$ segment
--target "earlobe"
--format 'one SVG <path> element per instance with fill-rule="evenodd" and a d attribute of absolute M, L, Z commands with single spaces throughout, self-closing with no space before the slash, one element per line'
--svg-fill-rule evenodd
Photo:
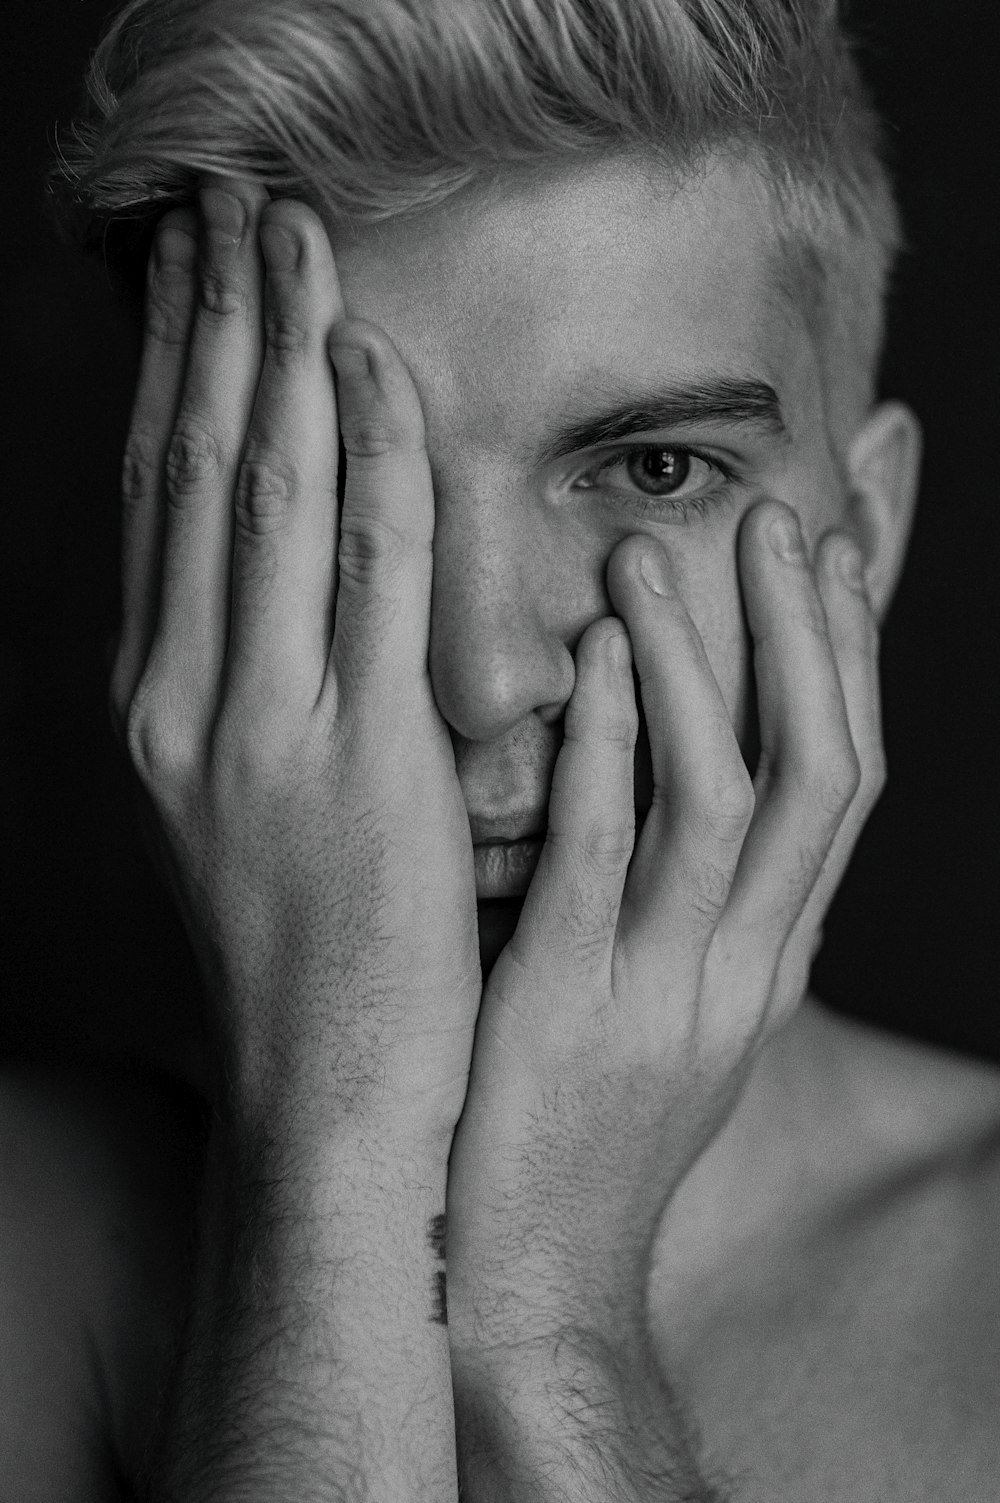
<path fill-rule="evenodd" d="M 904 562 L 914 514 L 919 484 L 923 434 L 918 419 L 910 408 L 899 402 L 884 402 L 873 409 L 855 435 L 850 446 L 848 458 L 850 489 L 848 512 L 851 528 L 861 544 L 865 560 L 865 579 L 876 616 L 881 621 L 888 611 Z"/>

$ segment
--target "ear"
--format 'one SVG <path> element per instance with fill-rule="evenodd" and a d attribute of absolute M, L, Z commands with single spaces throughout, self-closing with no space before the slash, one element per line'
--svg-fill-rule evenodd
<path fill-rule="evenodd" d="M 855 434 L 848 451 L 849 490 L 848 515 L 850 525 L 861 546 L 865 561 L 865 580 L 877 619 L 884 620 L 901 572 L 911 530 L 919 484 L 922 443 L 921 425 L 913 412 L 901 402 L 888 402 L 876 405 Z"/>

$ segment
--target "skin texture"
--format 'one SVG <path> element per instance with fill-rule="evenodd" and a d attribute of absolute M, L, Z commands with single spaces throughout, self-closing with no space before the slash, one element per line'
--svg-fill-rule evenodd
<path fill-rule="evenodd" d="M 452 1497 L 460 1474 L 479 1499 L 708 1498 L 674 1395 L 650 1348 L 644 1296 L 658 1223 L 687 1174 L 734 1107 L 755 1059 L 800 1002 L 825 909 L 883 780 L 875 618 L 886 605 L 904 550 L 915 477 L 915 424 L 902 407 L 861 414 L 847 452 L 831 452 L 817 358 L 801 318 L 775 298 L 768 230 L 753 183 L 725 163 L 678 192 L 640 168 L 607 163 L 351 237 L 243 185 L 206 183 L 197 209 L 167 216 L 153 257 L 146 347 L 127 457 L 123 635 L 112 682 L 113 711 L 150 805 L 166 870 L 202 963 L 222 1062 L 193 1309 L 162 1444 L 158 1497 L 324 1497 L 325 1478 L 387 1497 Z M 778 394 L 785 429 L 703 421 L 634 434 L 633 448 L 692 446 L 691 511 L 649 504 L 622 466 L 596 477 L 605 450 L 542 461 L 551 428 L 650 387 L 721 379 L 765 382 Z M 474 839 L 539 829 L 549 832 L 524 904 L 480 908 L 477 966 Z M 449 1328 L 439 1323 L 440 1214 L 447 1196 Z"/>
<path fill-rule="evenodd" d="M 755 756 L 751 654 L 737 574 L 736 534 L 753 503 L 772 496 L 795 508 L 811 555 L 824 531 L 841 524 L 866 550 L 866 577 L 876 612 L 885 609 L 905 549 L 918 450 L 914 420 L 896 405 L 870 415 L 848 396 L 843 407 L 854 416 L 855 479 L 849 482 L 850 452 L 834 453 L 827 427 L 821 364 L 801 316 L 776 293 L 771 232 L 759 187 L 744 170 L 721 163 L 679 193 L 667 191 L 654 170 L 616 161 L 488 200 L 476 196 L 415 221 L 333 239 L 347 311 L 379 321 L 400 349 L 422 395 L 437 507 L 430 665 L 436 700 L 451 731 L 463 796 L 473 822 L 503 817 L 530 831 L 545 808 L 579 636 L 594 619 L 613 611 L 606 574 L 611 551 L 627 535 L 650 535 L 667 551 L 677 591 L 691 615 L 742 748 Z M 708 484 L 704 514 L 649 510 L 621 467 L 589 495 L 570 491 L 585 462 L 532 463 L 549 428 L 561 418 L 610 404 L 623 391 L 711 374 L 756 376 L 776 387 L 789 439 L 706 425 L 648 433 L 736 459 L 743 473 L 737 485 Z M 641 817 L 651 799 L 651 778 L 641 732 L 635 803 Z M 492 912 L 486 962 L 491 964 L 516 915 Z"/>

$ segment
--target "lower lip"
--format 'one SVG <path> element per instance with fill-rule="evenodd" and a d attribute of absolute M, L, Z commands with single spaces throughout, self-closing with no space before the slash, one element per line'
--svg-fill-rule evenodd
<path fill-rule="evenodd" d="M 477 899 L 484 900 L 521 896 L 526 893 L 540 856 L 544 842 L 538 838 L 518 841 L 485 843 L 474 846 L 474 856 Z"/>

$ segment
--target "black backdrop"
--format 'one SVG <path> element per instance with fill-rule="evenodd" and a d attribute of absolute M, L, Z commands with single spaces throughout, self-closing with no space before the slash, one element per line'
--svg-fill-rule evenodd
<path fill-rule="evenodd" d="M 100 269 L 57 243 L 46 221 L 41 184 L 56 121 L 73 113 L 84 60 L 110 7 L 106 0 L 3 0 L 3 223 L 0 286 L 4 348 L 0 632 L 2 689 L 0 1051 L 100 1052 L 143 1057 L 197 1076 L 199 1009 L 192 965 L 134 835 L 127 788 L 105 711 L 106 647 L 117 609 L 117 475 L 134 369 L 130 339 Z M 927 451 L 922 500 L 908 568 L 886 631 L 883 657 L 890 782 L 832 912 L 815 974 L 818 991 L 835 1007 L 950 1046 L 1000 1058 L 994 949 L 997 925 L 998 751 L 996 612 L 998 551 L 998 193 L 997 75 L 1000 9 L 989 0 L 856 0 L 853 25 L 867 43 L 868 70 L 891 130 L 912 249 L 904 262 L 892 312 L 884 390 L 909 401 L 925 420 Z"/>

